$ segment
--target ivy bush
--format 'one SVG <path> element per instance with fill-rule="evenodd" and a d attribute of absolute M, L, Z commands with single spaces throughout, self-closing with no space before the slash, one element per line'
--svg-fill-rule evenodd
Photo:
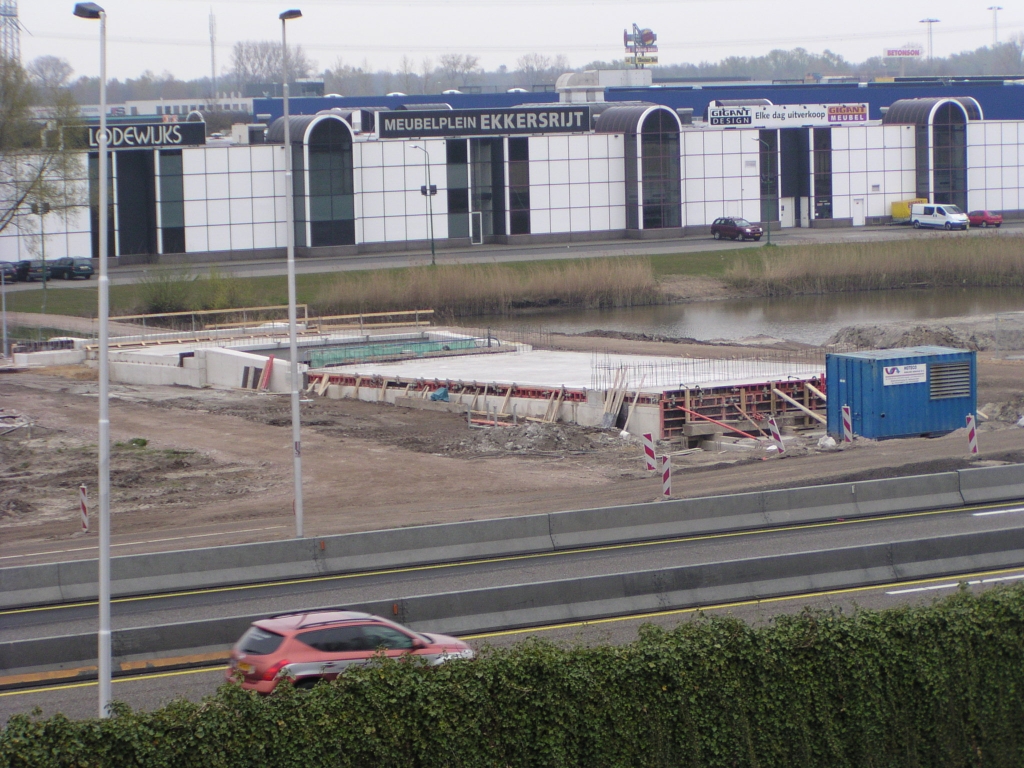
<path fill-rule="evenodd" d="M 0 736 L 0 768 L 98 768 L 373 767 L 600 768 L 622 766 L 892 768 L 1018 767 L 1024 765 L 1024 587 L 995 588 L 977 596 L 964 590 L 931 607 L 856 612 L 804 612 L 756 628 L 728 618 L 702 619 L 668 631 L 647 625 L 631 645 L 564 649 L 535 639 L 509 649 L 490 649 L 475 660 L 431 668 L 416 663 L 383 660 L 305 692 L 285 686 L 263 699 L 229 684 L 201 703 L 176 701 L 154 712 L 133 712 L 121 704 L 109 720 L 71 721 L 60 715 L 43 720 L 19 715 L 10 719 Z"/>

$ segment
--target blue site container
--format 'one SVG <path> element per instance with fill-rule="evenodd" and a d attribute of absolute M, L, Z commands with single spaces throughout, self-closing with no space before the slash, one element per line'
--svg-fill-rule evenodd
<path fill-rule="evenodd" d="M 933 346 L 923 346 L 826 355 L 827 433 L 837 438 L 842 438 L 842 405 L 851 406 L 853 434 L 874 439 L 943 434 L 966 426 L 966 415 L 975 413 L 977 398 L 976 352 Z"/>

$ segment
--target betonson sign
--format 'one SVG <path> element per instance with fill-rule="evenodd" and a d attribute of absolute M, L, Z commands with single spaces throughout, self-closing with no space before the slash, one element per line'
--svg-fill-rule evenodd
<path fill-rule="evenodd" d="M 708 125 L 722 127 L 778 128 L 807 126 L 822 127 L 847 124 L 867 123 L 869 111 L 867 102 L 847 104 L 710 106 L 708 112 Z"/>
<path fill-rule="evenodd" d="M 505 135 L 589 132 L 591 128 L 591 116 L 589 107 L 575 105 L 570 107 L 554 106 L 485 110 L 480 109 L 400 111 L 378 113 L 379 138 L 406 138 Z"/>

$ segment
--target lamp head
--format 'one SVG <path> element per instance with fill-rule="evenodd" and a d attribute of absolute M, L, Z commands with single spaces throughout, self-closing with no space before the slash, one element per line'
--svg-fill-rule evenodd
<path fill-rule="evenodd" d="M 75 4 L 74 11 L 74 15 L 82 18 L 91 19 L 100 19 L 105 12 L 103 8 L 97 4 L 92 2 L 84 2 Z"/>
<path fill-rule="evenodd" d="M 297 9 L 291 9 L 283 12 L 279 14 L 279 18 L 284 21 L 300 18 L 302 14 L 301 10 Z"/>

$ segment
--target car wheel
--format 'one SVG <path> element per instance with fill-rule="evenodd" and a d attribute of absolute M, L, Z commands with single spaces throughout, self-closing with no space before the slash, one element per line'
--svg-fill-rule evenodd
<path fill-rule="evenodd" d="M 913 227 L 916 229 L 920 229 L 921 225 L 919 220 L 915 220 L 913 223 Z"/>
<path fill-rule="evenodd" d="M 88 275 L 88 274 L 84 276 L 84 279 L 88 280 L 91 279 L 91 275 Z"/>
<path fill-rule="evenodd" d="M 67 280 L 71 280 L 72 279 L 72 275 L 71 274 L 66 272 L 63 276 L 63 279 Z"/>
<path fill-rule="evenodd" d="M 988 222 L 983 220 L 980 224 L 981 229 L 982 228 L 986 228 L 989 226 L 988 223 Z"/>
<path fill-rule="evenodd" d="M 944 225 L 944 228 L 948 231 L 952 229 L 952 226 L 950 222 L 946 222 Z"/>
<path fill-rule="evenodd" d="M 321 681 L 317 678 L 306 678 L 295 683 L 294 687 L 298 690 L 311 690 Z"/>
<path fill-rule="evenodd" d="M 713 239 L 717 240 L 721 240 L 721 236 L 720 232 L 716 231 L 712 233 L 712 235 Z"/>
<path fill-rule="evenodd" d="M 999 228 L 1001 225 L 1001 223 L 996 223 L 994 226 L 997 228 Z"/>
<path fill-rule="evenodd" d="M 761 239 L 760 236 L 754 236 L 753 239 L 756 243 L 757 242 Z"/>

